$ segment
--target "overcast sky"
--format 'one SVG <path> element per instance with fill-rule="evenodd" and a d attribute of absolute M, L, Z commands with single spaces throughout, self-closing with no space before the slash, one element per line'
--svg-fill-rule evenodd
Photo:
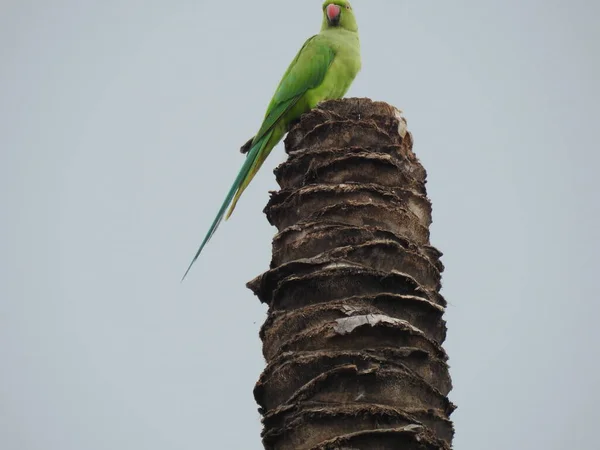
<path fill-rule="evenodd" d="M 321 1 L 85 0 L 0 0 L 0 448 L 8 450 L 116 450 L 261 449 L 259 415 L 251 391 L 264 365 L 258 333 L 267 311 L 244 285 L 268 267 L 274 230 L 261 212 L 276 184 L 271 170 L 286 158 L 279 145 L 240 201 L 234 216 L 217 231 L 185 283 L 178 283 L 243 160 L 237 149 L 256 131 L 278 80 L 304 40 L 320 29 Z M 415 151 L 429 172 L 428 192 L 435 206 L 431 242 L 445 254 L 444 294 L 449 302 L 447 347 L 454 385 L 456 449 L 471 450 L 592 448 L 597 439 L 600 395 L 598 265 L 600 217 L 599 147 L 600 3 L 592 0 L 504 0 L 500 1 L 354 0 L 362 38 L 363 69 L 348 94 L 386 101 L 403 110 L 415 139 Z"/>

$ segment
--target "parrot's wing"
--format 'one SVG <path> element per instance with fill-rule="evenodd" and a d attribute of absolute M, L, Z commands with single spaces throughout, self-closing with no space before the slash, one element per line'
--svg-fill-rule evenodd
<path fill-rule="evenodd" d="M 319 86 L 323 81 L 328 70 L 335 57 L 334 51 L 322 35 L 315 35 L 307 40 L 294 59 L 283 76 L 269 105 L 263 122 L 254 139 L 254 143 L 258 142 L 300 99 L 307 91 Z"/>
<path fill-rule="evenodd" d="M 227 207 L 232 204 L 227 217 L 231 214 L 240 196 L 260 167 L 262 163 L 274 145 L 270 140 L 274 128 L 288 111 L 298 102 L 307 91 L 318 86 L 322 83 L 329 68 L 335 57 L 335 53 L 322 36 L 316 35 L 307 40 L 285 73 L 269 105 L 263 122 L 258 132 L 251 143 L 246 144 L 241 148 L 247 151 L 246 159 L 218 212 L 210 228 L 183 277 L 185 277 L 224 217 Z"/>
<path fill-rule="evenodd" d="M 242 153 L 248 153 L 252 147 L 252 144 L 256 142 L 268 132 L 288 110 L 295 105 L 305 92 L 312 88 L 319 86 L 323 81 L 325 75 L 335 56 L 334 51 L 322 41 L 322 36 L 316 35 L 307 40 L 294 59 L 283 76 L 277 89 L 267 109 L 264 120 L 258 133 L 252 138 L 240 149 Z"/>
<path fill-rule="evenodd" d="M 321 85 L 329 68 L 334 60 L 336 54 L 326 39 L 321 35 L 315 35 L 307 40 L 294 59 L 283 76 L 267 109 L 264 120 L 249 149 L 247 157 L 251 156 L 253 148 L 258 147 L 252 156 L 252 162 L 242 181 L 237 188 L 229 210 L 227 214 L 226 219 L 230 216 L 234 209 L 240 196 L 253 178 L 272 149 L 274 143 L 270 142 L 270 134 L 273 129 L 285 115 L 308 91 Z"/>

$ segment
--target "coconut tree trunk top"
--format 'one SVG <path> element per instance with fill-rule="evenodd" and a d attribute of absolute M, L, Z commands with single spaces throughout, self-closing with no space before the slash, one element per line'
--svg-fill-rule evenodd
<path fill-rule="evenodd" d="M 447 330 L 442 317 L 446 303 L 441 294 L 441 253 L 428 244 L 432 209 L 425 190 L 426 173 L 412 150 L 412 138 L 399 111 L 390 105 L 365 99 L 347 99 L 326 102 L 302 117 L 284 141 L 289 158 L 274 171 L 281 189 L 273 194 L 265 210 L 269 222 L 277 227 L 270 270 L 247 284 L 268 307 L 268 317 L 260 332 L 267 365 L 254 390 L 264 420 L 263 442 L 266 449 L 449 449 L 454 431 L 449 417 L 455 406 L 446 398 L 451 388 L 446 354 L 442 346 Z"/>

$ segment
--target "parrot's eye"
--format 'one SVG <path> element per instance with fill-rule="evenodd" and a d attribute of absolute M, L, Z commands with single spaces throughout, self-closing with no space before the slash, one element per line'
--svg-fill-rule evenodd
<path fill-rule="evenodd" d="M 351 6 L 350 5 L 346 5 L 346 9 L 349 10 L 351 9 Z"/>

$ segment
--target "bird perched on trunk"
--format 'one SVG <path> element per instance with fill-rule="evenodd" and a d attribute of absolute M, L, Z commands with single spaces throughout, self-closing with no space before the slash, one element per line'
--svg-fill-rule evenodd
<path fill-rule="evenodd" d="M 344 96 L 361 67 L 360 48 L 357 23 L 350 3 L 346 0 L 326 0 L 323 6 L 323 21 L 320 33 L 307 40 L 283 76 L 268 107 L 263 121 L 256 135 L 242 147 L 242 152 L 247 154 L 246 159 L 203 241 L 183 277 L 185 277 L 224 217 L 229 218 L 242 194 L 269 154 L 295 121 L 322 101 L 340 98 Z M 229 206 L 229 211 L 224 215 Z"/>

